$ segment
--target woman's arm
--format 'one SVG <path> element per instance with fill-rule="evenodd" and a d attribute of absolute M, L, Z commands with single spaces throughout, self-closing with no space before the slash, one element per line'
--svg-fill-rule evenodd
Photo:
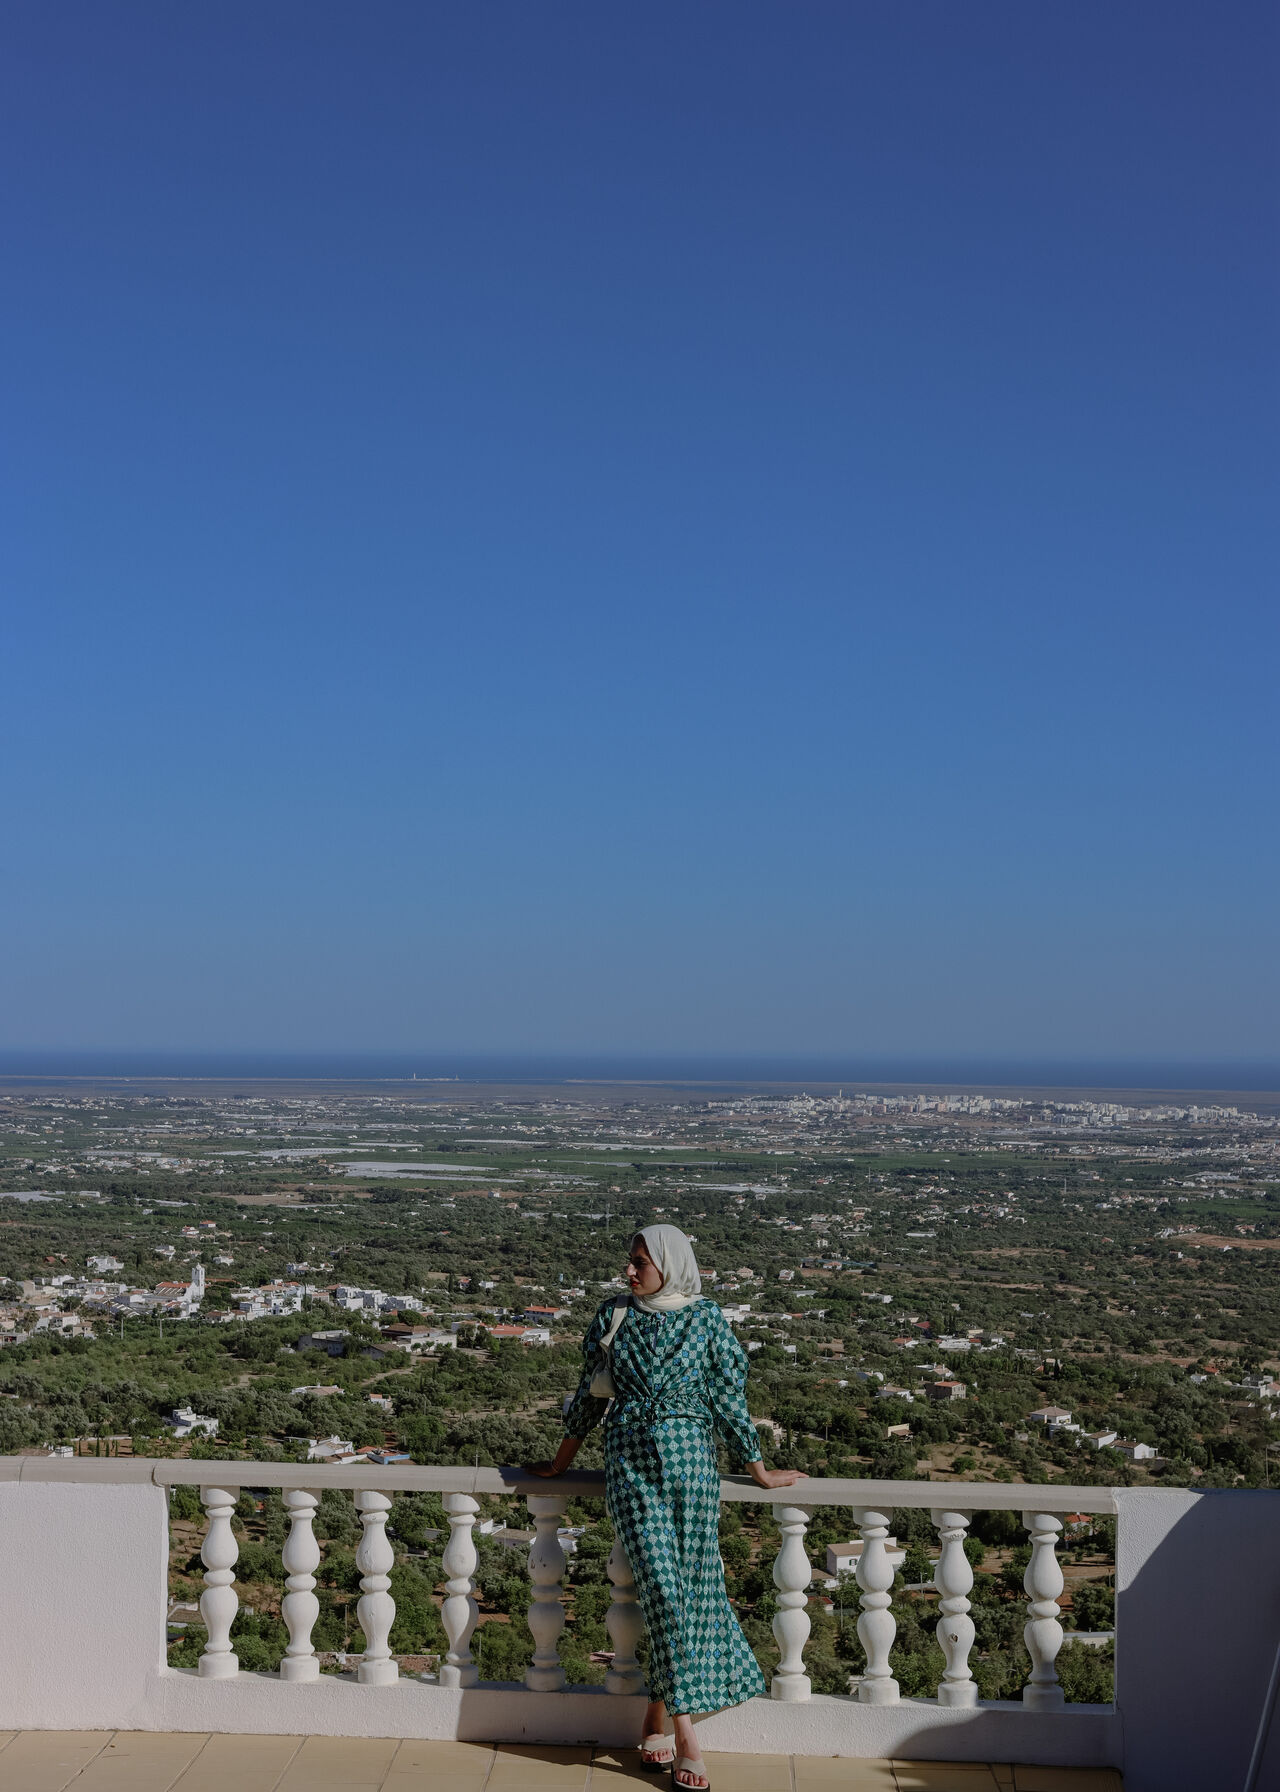
<path fill-rule="evenodd" d="M 758 1435 L 744 1399 L 749 1360 L 718 1308 L 711 1318 L 708 1387 L 716 1429 L 725 1442 L 736 1469 L 745 1468 L 757 1485 L 766 1488 L 785 1487 L 807 1477 L 802 1471 L 783 1469 L 767 1470 L 762 1460 Z"/>
<path fill-rule="evenodd" d="M 747 1357 L 717 1304 L 712 1301 L 707 1318 L 708 1354 L 706 1384 L 715 1430 L 725 1444 L 734 1470 L 750 1469 L 761 1457 L 758 1435 L 749 1414 L 744 1392 L 748 1371 Z"/>
<path fill-rule="evenodd" d="M 605 1303 L 597 1312 L 584 1338 L 582 1350 L 583 1368 L 578 1387 L 564 1414 L 564 1426 L 567 1434 L 580 1442 L 601 1422 L 607 1409 L 608 1400 L 591 1394 L 591 1383 L 600 1361 L 602 1341 L 613 1303 Z"/>
<path fill-rule="evenodd" d="M 588 1433 L 601 1422 L 609 1402 L 591 1394 L 591 1384 L 601 1355 L 601 1344 L 613 1303 L 606 1303 L 601 1306 L 588 1329 L 583 1342 L 583 1369 L 577 1390 L 568 1404 L 564 1417 L 566 1433 L 553 1461 L 527 1465 L 527 1473 L 542 1476 L 554 1476 L 566 1471 Z"/>

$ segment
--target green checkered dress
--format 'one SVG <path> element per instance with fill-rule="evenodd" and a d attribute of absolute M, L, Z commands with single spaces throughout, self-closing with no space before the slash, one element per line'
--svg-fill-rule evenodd
<path fill-rule="evenodd" d="M 761 1459 L 758 1438 L 743 1396 L 748 1361 L 717 1304 L 703 1298 L 678 1311 L 655 1314 L 629 1309 L 610 1350 L 617 1397 L 611 1404 L 589 1393 L 615 1302 L 602 1305 L 584 1339 L 585 1372 L 564 1419 L 567 1435 L 582 1438 L 605 1416 L 606 1505 L 630 1562 L 650 1639 L 649 1694 L 675 1714 L 716 1711 L 766 1691 L 763 1676 L 728 1601 L 718 1543 L 719 1483 L 715 1439 L 723 1439 L 736 1469 Z"/>

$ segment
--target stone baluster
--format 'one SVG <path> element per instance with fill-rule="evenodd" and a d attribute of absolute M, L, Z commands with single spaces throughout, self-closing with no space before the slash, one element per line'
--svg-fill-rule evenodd
<path fill-rule="evenodd" d="M 205 1589 L 199 1601 L 201 1616 L 207 1632 L 206 1647 L 199 1660 L 198 1670 L 200 1677 L 223 1678 L 235 1676 L 239 1671 L 239 1662 L 230 1645 L 230 1630 L 238 1609 L 238 1599 L 234 1589 L 234 1567 L 238 1557 L 238 1546 L 231 1523 L 238 1495 L 236 1490 L 202 1486 L 199 1493 L 210 1522 L 200 1551 L 205 1570 Z"/>
<path fill-rule="evenodd" d="M 450 1525 L 450 1537 L 442 1556 L 446 1595 L 440 1612 L 449 1647 L 439 1673 L 439 1685 L 453 1687 L 475 1687 L 478 1683 L 478 1668 L 470 1649 L 470 1641 L 477 1622 L 478 1608 L 473 1595 L 474 1579 L 478 1558 L 473 1536 L 473 1528 L 479 1502 L 468 1494 L 444 1494 L 442 1503 Z"/>
<path fill-rule="evenodd" d="M 645 1680 L 636 1657 L 636 1649 L 643 1631 L 643 1618 L 638 1605 L 633 1573 L 620 1536 L 616 1536 L 606 1571 L 613 1586 L 612 1599 L 605 1616 L 605 1623 L 614 1651 L 614 1659 L 606 1675 L 605 1685 L 607 1693 L 622 1695 L 644 1692 Z"/>
<path fill-rule="evenodd" d="M 894 1570 L 889 1561 L 885 1541 L 888 1535 L 889 1517 L 886 1513 L 865 1509 L 854 1514 L 864 1542 L 856 1568 L 856 1580 L 862 1592 L 862 1615 L 858 1618 L 857 1631 L 867 1657 L 866 1671 L 858 1686 L 858 1702 L 876 1705 L 895 1703 L 899 1698 L 899 1687 L 890 1670 L 889 1655 L 896 1633 L 896 1622 L 890 1611 Z"/>
<path fill-rule="evenodd" d="M 355 1674 L 358 1683 L 380 1685 L 395 1682 L 399 1676 L 398 1664 L 391 1655 L 388 1640 L 395 1616 L 395 1605 L 390 1593 L 390 1571 L 394 1564 L 394 1551 L 386 1535 L 386 1520 L 392 1505 L 392 1497 L 379 1491 L 361 1490 L 356 1493 L 355 1501 L 363 1529 L 363 1535 L 356 1553 L 356 1563 L 361 1571 L 361 1597 L 357 1606 L 357 1616 L 366 1640 L 365 1652 Z"/>
<path fill-rule="evenodd" d="M 527 1689 L 544 1692 L 564 1690 L 565 1678 L 558 1654 L 558 1640 L 564 1627 L 565 1619 L 560 1588 L 566 1565 L 566 1558 L 557 1533 L 567 1505 L 566 1497 L 530 1496 L 527 1503 L 535 1525 L 535 1537 L 530 1549 L 529 1566 L 533 1593 L 527 1621 L 534 1639 L 535 1649 L 532 1661 L 526 1670 L 524 1681 Z"/>
<path fill-rule="evenodd" d="M 941 1600 L 935 1636 L 947 1663 L 937 1694 L 939 1704 L 952 1707 L 969 1707 L 977 1704 L 977 1687 L 968 1664 L 975 1633 L 968 1596 L 973 1584 L 973 1570 L 963 1548 L 969 1520 L 967 1515 L 953 1511 L 935 1509 L 931 1516 L 942 1546 L 933 1581 Z"/>
<path fill-rule="evenodd" d="M 290 1519 L 290 1529 L 283 1548 L 282 1559 L 287 1578 L 281 1613 L 291 1638 L 279 1668 L 280 1679 L 290 1682 L 312 1681 L 319 1678 L 319 1662 L 312 1644 L 312 1632 L 319 1613 L 319 1603 L 313 1591 L 316 1583 L 314 1572 L 321 1560 L 321 1551 L 312 1527 L 319 1500 L 314 1491 L 286 1490 L 283 1494 L 283 1502 Z"/>
<path fill-rule="evenodd" d="M 1033 1668 L 1022 1695 L 1024 1705 L 1040 1710 L 1061 1709 L 1066 1701 L 1054 1665 L 1064 1639 L 1057 1601 L 1065 1583 L 1054 1549 L 1063 1524 L 1051 1514 L 1025 1511 L 1022 1522 L 1031 1535 L 1032 1553 L 1024 1577 L 1029 1616 L 1023 1635 Z"/>
<path fill-rule="evenodd" d="M 772 1628 L 780 1650 L 780 1658 L 771 1683 L 771 1697 L 784 1702 L 800 1702 L 811 1698 L 811 1681 L 804 1671 L 803 1652 L 811 1627 L 806 1608 L 813 1570 L 804 1543 L 810 1512 L 804 1508 L 780 1504 L 773 1506 L 773 1515 L 780 1528 L 782 1542 L 773 1567 L 773 1580 L 778 1592 L 777 1611 Z"/>

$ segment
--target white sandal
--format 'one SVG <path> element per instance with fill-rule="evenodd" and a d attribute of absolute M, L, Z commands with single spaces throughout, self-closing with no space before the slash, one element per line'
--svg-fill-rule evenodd
<path fill-rule="evenodd" d="M 672 1763 L 672 1785 L 676 1792 L 709 1792 L 710 1782 L 704 1759 L 680 1756 Z M 703 1787 L 691 1787 L 683 1785 L 676 1777 L 681 1771 L 702 1779 Z"/>
<path fill-rule="evenodd" d="M 663 1772 L 672 1766 L 675 1758 L 674 1739 L 662 1733 L 655 1733 L 642 1738 L 640 1745 L 642 1769 L 652 1772 Z M 658 1749 L 663 1751 L 660 1755 Z M 671 1752 L 666 1752 L 669 1747 Z"/>

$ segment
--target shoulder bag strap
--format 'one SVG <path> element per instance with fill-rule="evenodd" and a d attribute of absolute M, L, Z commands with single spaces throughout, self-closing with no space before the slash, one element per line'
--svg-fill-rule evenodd
<path fill-rule="evenodd" d="M 630 1306 L 630 1296 L 625 1296 L 615 1304 L 612 1318 L 609 1327 L 602 1337 L 600 1347 L 602 1351 L 608 1352 L 613 1342 Z"/>

